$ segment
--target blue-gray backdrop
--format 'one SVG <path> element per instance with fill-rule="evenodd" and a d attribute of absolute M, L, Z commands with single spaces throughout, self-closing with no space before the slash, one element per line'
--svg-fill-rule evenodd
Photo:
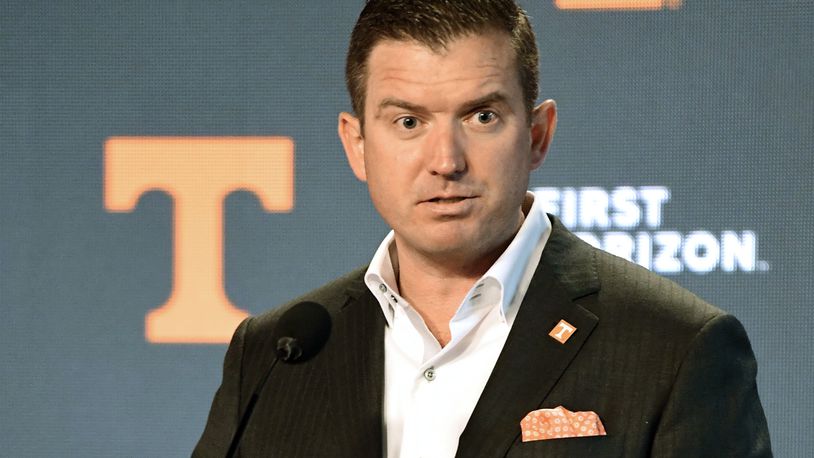
<path fill-rule="evenodd" d="M 0 456 L 187 456 L 202 430 L 220 375 L 224 344 L 152 344 L 144 339 L 144 314 L 165 302 L 172 288 L 172 199 L 160 191 L 145 193 L 132 213 L 111 213 L 104 206 L 103 163 L 105 140 L 117 136 L 287 136 L 295 142 L 295 206 L 290 213 L 266 213 L 254 194 L 240 190 L 225 198 L 224 287 L 232 304 L 257 314 L 366 262 L 387 230 L 370 205 L 365 188 L 352 177 L 335 134 L 336 113 L 349 107 L 343 83 L 343 58 L 360 1 L 27 1 L 5 0 L 0 8 L 0 446 Z M 588 240 L 660 271 L 743 320 L 759 362 L 759 385 L 777 456 L 812 456 L 814 423 L 812 314 L 814 243 L 814 2 L 796 0 L 682 1 L 680 7 L 641 11 L 585 11 L 557 9 L 553 0 L 526 0 L 541 47 L 541 94 L 558 100 L 560 121 L 552 152 L 531 183 L 551 207 Z"/>

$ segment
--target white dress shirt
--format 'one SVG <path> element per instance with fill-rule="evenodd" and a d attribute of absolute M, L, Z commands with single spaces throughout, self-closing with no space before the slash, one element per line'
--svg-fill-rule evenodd
<path fill-rule="evenodd" d="M 393 259 L 397 254 L 392 230 L 378 248 L 365 275 L 365 283 L 379 302 L 386 319 L 384 411 L 386 457 L 391 458 L 454 458 L 459 440 L 502 349 L 551 231 L 551 224 L 538 200 L 534 200 L 519 231 L 500 257 L 468 292 L 450 322 L 451 340 L 443 349 L 419 315 L 398 292 Z"/>

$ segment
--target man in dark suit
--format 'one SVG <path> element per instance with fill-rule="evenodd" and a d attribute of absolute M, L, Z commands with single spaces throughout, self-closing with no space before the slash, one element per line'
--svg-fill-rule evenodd
<path fill-rule="evenodd" d="M 550 99 L 536 106 L 538 53 L 527 17 L 513 1 L 370 0 L 352 32 L 346 75 L 355 114 L 341 113 L 338 131 L 354 174 L 367 183 L 375 207 L 392 229 L 366 268 L 351 273 L 280 308 L 241 323 L 225 358 L 223 379 L 194 456 L 224 456 L 249 403 L 250 397 L 275 360 L 274 330 L 281 313 L 302 300 L 325 305 L 334 323 L 325 347 L 309 362 L 274 366 L 241 439 L 241 456 L 325 457 L 504 457 L 771 456 L 767 427 L 755 384 L 756 364 L 746 334 L 737 320 L 669 281 L 583 243 L 543 211 L 527 189 L 530 172 L 542 163 L 556 127 L 556 106 Z"/>

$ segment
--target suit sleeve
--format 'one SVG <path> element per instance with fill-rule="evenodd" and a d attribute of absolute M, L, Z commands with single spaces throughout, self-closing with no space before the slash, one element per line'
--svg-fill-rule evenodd
<path fill-rule="evenodd" d="M 695 338 L 678 372 L 674 385 L 660 421 L 653 444 L 652 457 L 693 457 L 697 456 L 766 457 L 772 456 L 766 419 L 758 395 L 756 384 L 757 365 L 747 335 L 738 320 L 729 315 L 720 315 L 707 322 Z"/>
<path fill-rule="evenodd" d="M 235 430 L 239 421 L 241 400 L 240 396 L 245 335 L 248 325 L 252 318 L 247 318 L 236 329 L 226 353 L 224 360 L 222 382 L 215 394 L 204 431 L 192 454 L 193 458 L 220 457 L 225 456 Z"/>

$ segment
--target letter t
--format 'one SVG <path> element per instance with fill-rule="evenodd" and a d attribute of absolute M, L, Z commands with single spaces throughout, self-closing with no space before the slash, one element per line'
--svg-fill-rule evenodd
<path fill-rule="evenodd" d="M 105 144 L 104 197 L 106 210 L 113 212 L 126 212 L 134 210 L 142 194 L 155 188 L 167 192 L 173 200 L 173 282 L 170 297 L 162 306 L 147 313 L 145 321 L 145 338 L 152 343 L 215 343 L 228 342 L 236 327 L 248 314 L 231 303 L 225 293 L 223 278 L 223 203 L 228 194 L 237 190 L 245 190 L 255 193 L 266 212 L 288 212 L 294 208 L 294 143 L 288 137 L 110 137 Z"/>

